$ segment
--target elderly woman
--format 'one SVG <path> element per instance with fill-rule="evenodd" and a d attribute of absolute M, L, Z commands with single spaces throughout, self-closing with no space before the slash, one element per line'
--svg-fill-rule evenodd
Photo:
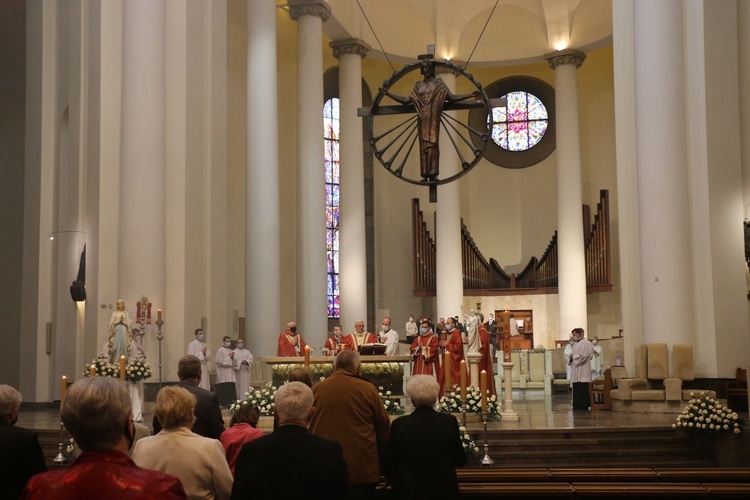
<path fill-rule="evenodd" d="M 202 437 L 191 431 L 194 420 L 193 412 L 197 399 L 185 389 L 175 386 L 168 386 L 159 391 L 153 411 L 164 429 L 155 436 L 144 438 L 137 442 L 133 454 L 133 461 L 141 467 L 170 473 L 180 478 L 189 498 L 214 499 L 224 499 L 230 496 L 233 480 L 222 445 L 218 440 Z"/>
<path fill-rule="evenodd" d="M 254 405 L 244 402 L 234 414 L 230 422 L 230 428 L 222 433 L 220 440 L 226 453 L 226 458 L 233 476 L 234 476 L 237 459 L 240 451 L 243 445 L 248 442 L 263 436 L 264 432 L 256 427 L 260 418 L 258 410 Z"/>
<path fill-rule="evenodd" d="M 388 482 L 392 484 L 395 498 L 460 498 L 455 467 L 464 465 L 467 459 L 460 437 L 458 422 L 452 415 L 435 412 L 433 405 L 437 400 L 440 388 L 434 377 L 430 375 L 414 375 L 407 382 L 406 389 L 415 408 L 412 414 L 398 418 L 393 422 L 385 454 L 385 474 Z M 419 470 L 415 470 L 414 464 L 420 464 Z M 427 476 L 422 471 L 430 471 Z"/>

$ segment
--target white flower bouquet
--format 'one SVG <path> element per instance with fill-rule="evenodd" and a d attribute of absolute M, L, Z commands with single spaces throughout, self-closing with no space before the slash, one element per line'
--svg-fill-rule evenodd
<path fill-rule="evenodd" d="M 257 407 L 260 416 L 273 416 L 275 404 L 275 396 L 277 388 L 270 382 L 265 385 L 264 389 L 255 389 L 251 387 L 248 392 L 245 393 L 246 399 L 244 400 L 238 400 L 230 405 L 229 410 L 231 414 L 234 414 L 242 405 L 251 404 Z"/>
<path fill-rule="evenodd" d="M 697 397 L 694 393 L 690 393 L 691 398 L 686 406 L 677 418 L 675 423 L 671 428 L 678 429 L 698 430 L 708 432 L 731 432 L 737 434 L 741 433 L 741 424 L 737 413 L 724 406 L 717 400 L 708 396 L 705 392 L 701 392 Z"/>
<path fill-rule="evenodd" d="M 437 403 L 436 410 L 446 413 L 456 413 L 461 412 L 462 404 L 460 387 L 454 385 L 451 392 L 445 394 Z M 467 389 L 466 399 L 463 410 L 468 413 L 481 413 L 481 390 L 475 386 L 469 386 Z M 500 413 L 500 405 L 495 395 L 490 395 L 488 390 L 487 397 L 487 411 L 489 420 L 498 420 Z"/>
<path fill-rule="evenodd" d="M 95 370 L 94 376 L 100 376 L 119 377 L 119 366 L 115 364 L 109 363 L 108 360 L 99 358 L 101 359 L 92 360 L 86 367 L 85 371 L 83 372 L 83 376 L 87 377 L 91 376 L 90 366 L 94 366 Z"/>
<path fill-rule="evenodd" d="M 145 380 L 152 377 L 153 375 L 149 364 L 145 362 L 145 358 L 133 358 L 126 367 L 126 380 L 134 383 L 140 381 Z"/>
<path fill-rule="evenodd" d="M 382 401 L 387 413 L 390 415 L 403 415 L 405 412 L 404 408 L 400 405 L 400 402 L 396 399 L 391 398 L 392 392 L 387 390 L 384 395 L 383 391 L 384 389 L 381 385 L 378 389 L 379 395 Z"/>
<path fill-rule="evenodd" d="M 479 448 L 468 433 L 464 425 L 459 427 L 462 445 L 467 455 L 474 455 L 479 452 Z"/>

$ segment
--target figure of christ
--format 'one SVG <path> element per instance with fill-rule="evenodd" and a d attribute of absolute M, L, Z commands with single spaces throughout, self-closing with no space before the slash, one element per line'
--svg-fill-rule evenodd
<path fill-rule="evenodd" d="M 468 353 L 475 353 L 480 351 L 480 337 L 478 331 L 478 326 L 479 320 L 477 315 L 473 312 L 469 315 L 464 315 L 466 320 L 465 324 L 468 340 Z"/>
<path fill-rule="evenodd" d="M 409 96 L 399 96 L 386 91 L 386 95 L 404 105 L 413 104 L 417 115 L 417 126 L 420 148 L 420 172 L 424 181 L 432 181 L 437 179 L 439 172 L 439 144 L 441 113 L 446 102 L 456 102 L 480 96 L 479 90 L 470 94 L 454 95 L 448 88 L 441 78 L 435 78 L 435 67 L 433 59 L 421 59 L 421 73 L 424 77 L 423 81 L 417 82 Z"/>

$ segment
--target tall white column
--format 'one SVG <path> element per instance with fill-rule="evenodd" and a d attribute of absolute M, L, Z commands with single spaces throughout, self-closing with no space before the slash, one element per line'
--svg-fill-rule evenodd
<path fill-rule="evenodd" d="M 145 294 L 153 304 L 163 304 L 165 297 L 165 204 L 164 199 L 166 170 L 165 57 L 165 3 L 148 0 L 132 0 L 123 3 L 122 122 L 122 155 L 120 180 L 119 286 L 117 297 L 100 297 L 101 301 L 113 303 L 120 298 L 125 300 L 132 320 L 135 316 L 135 304 Z"/>
<path fill-rule="evenodd" d="M 254 326 L 250 331 L 261 332 L 259 336 L 249 336 L 246 340 L 251 351 L 262 356 L 276 355 L 276 337 L 281 329 L 280 302 L 279 164 L 278 141 L 276 41 L 276 5 L 271 1 L 250 1 L 247 5 L 248 36 L 247 41 L 247 149 L 245 288 L 245 304 L 246 318 L 252 318 Z"/>
<path fill-rule="evenodd" d="M 558 292 L 560 312 L 560 338 L 566 338 L 573 328 L 581 327 L 588 331 L 584 240 L 582 222 L 582 189 L 577 90 L 577 70 L 585 58 L 585 54 L 569 49 L 546 56 L 550 67 L 555 70 L 556 94 L 556 128 L 558 233 Z"/>
<path fill-rule="evenodd" d="M 362 60 L 370 49 L 369 45 L 357 38 L 330 42 L 334 57 L 339 58 L 340 162 L 340 186 L 339 273 L 341 324 L 349 328 L 359 319 L 363 319 L 367 322 L 367 282 L 363 150 L 361 117 L 357 117 L 357 109 L 362 106 Z"/>
<path fill-rule="evenodd" d="M 683 2 L 676 0 L 657 2 L 637 0 L 634 4 L 634 53 L 635 97 L 638 192 L 643 323 L 643 342 L 692 343 L 694 336 L 694 320 L 692 295 L 693 281 L 692 277 L 686 118 L 684 49 L 683 38 Z"/>
<path fill-rule="evenodd" d="M 300 332 L 310 345 L 322 345 L 327 337 L 326 259 L 325 187 L 323 161 L 324 153 L 322 108 L 323 104 L 323 84 L 322 23 L 330 17 L 330 7 L 322 0 L 289 0 L 290 17 L 298 22 L 298 139 L 297 260 L 297 315 L 296 320 Z"/>
<path fill-rule="evenodd" d="M 458 181 L 438 186 L 438 199 L 436 211 L 436 281 L 437 309 L 438 317 L 462 315 L 463 289 L 460 208 L 460 193 Z M 460 168 L 460 160 L 445 130 L 441 128 L 439 145 L 440 149 L 440 157 L 439 161 L 440 177 L 445 178 L 457 173 Z M 438 71 L 438 77 L 442 79 L 451 92 L 455 92 L 456 81 L 455 74 L 449 71 Z"/>

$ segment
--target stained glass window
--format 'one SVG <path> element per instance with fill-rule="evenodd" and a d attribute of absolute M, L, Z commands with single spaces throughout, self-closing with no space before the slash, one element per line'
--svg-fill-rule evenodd
<path fill-rule="evenodd" d="M 548 128 L 549 120 L 547 109 L 538 97 L 530 93 L 521 91 L 513 91 L 503 96 L 507 101 L 507 107 L 493 107 L 492 112 L 492 138 L 495 143 L 502 148 L 509 151 L 525 151 L 533 147 L 541 140 Z"/>
<path fill-rule="evenodd" d="M 339 177 L 340 169 L 339 156 L 339 98 L 331 98 L 324 104 L 324 154 L 326 197 L 326 233 L 327 255 L 327 314 L 329 318 L 340 318 L 339 276 L 339 193 L 340 188 Z"/>

